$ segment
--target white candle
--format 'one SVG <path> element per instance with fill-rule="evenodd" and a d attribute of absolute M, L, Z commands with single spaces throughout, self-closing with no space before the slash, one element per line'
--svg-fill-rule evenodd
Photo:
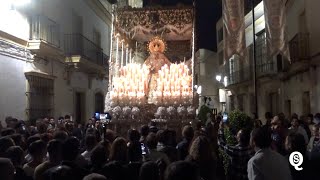
<path fill-rule="evenodd" d="M 121 67 L 125 66 L 124 65 L 124 40 L 122 40 L 121 43 Z"/>
<path fill-rule="evenodd" d="M 129 55 L 128 48 L 128 44 L 126 47 L 126 65 L 128 65 L 128 53 Z"/>
<path fill-rule="evenodd" d="M 119 66 L 119 56 L 118 58 L 119 54 L 119 38 L 117 35 L 116 40 L 116 66 Z M 117 70 L 116 72 L 118 72 Z"/>

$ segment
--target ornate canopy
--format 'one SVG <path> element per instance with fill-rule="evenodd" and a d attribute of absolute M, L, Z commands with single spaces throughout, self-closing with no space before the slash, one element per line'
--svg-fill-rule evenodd
<path fill-rule="evenodd" d="M 142 42 L 146 42 L 155 36 L 161 36 L 164 40 L 169 41 L 190 40 L 192 37 L 194 13 L 192 7 L 183 7 L 179 8 L 165 8 L 167 9 L 159 8 L 128 8 L 118 9 L 116 18 L 115 23 L 116 28 L 120 33 L 124 34 L 131 39 Z"/>

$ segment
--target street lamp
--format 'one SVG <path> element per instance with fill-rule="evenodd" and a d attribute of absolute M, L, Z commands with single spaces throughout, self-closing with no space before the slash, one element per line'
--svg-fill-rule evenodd
<path fill-rule="evenodd" d="M 216 79 L 219 83 L 220 82 L 222 78 L 221 75 L 216 75 Z"/>
<path fill-rule="evenodd" d="M 228 78 L 229 77 L 225 76 L 223 82 L 224 86 L 226 87 L 228 83 Z"/>

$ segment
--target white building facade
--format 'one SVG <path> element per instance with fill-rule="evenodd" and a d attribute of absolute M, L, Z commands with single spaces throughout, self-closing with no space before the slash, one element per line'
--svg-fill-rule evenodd
<path fill-rule="evenodd" d="M 23 120 L 33 120 L 47 116 L 52 116 L 56 118 L 60 116 L 71 115 L 76 122 L 84 122 L 96 112 L 104 110 L 104 99 L 108 88 L 108 57 L 110 50 L 111 22 L 111 6 L 107 1 L 91 0 L 26 0 L 20 1 L 6 0 L 0 2 L 0 95 L 0 120 L 3 121 L 8 115 Z M 13 2 L 25 2 L 19 5 Z"/>
<path fill-rule="evenodd" d="M 267 53 L 265 27 L 264 10 L 263 1 L 255 7 L 256 42 L 256 59 L 258 112 L 259 118 L 263 120 L 265 112 L 270 112 L 274 115 L 283 111 L 288 118 L 293 113 L 300 115 L 314 114 L 320 111 L 320 34 L 319 36 L 320 27 L 319 23 L 314 23 L 316 17 L 320 17 L 320 12 L 314 8 L 319 7 L 320 1 L 314 0 L 288 0 L 286 4 L 287 21 L 286 32 L 290 51 L 291 63 L 280 55 L 271 58 Z M 226 95 L 226 105 L 227 111 L 238 109 L 245 112 L 250 115 L 255 111 L 255 105 L 253 83 L 253 69 L 252 42 L 253 38 L 252 27 L 252 15 L 250 11 L 245 17 L 246 31 L 246 42 L 248 51 L 247 56 L 243 59 L 234 56 L 223 64 L 223 25 L 221 19 L 217 24 L 218 54 L 220 71 L 227 80 L 227 85 L 224 90 Z"/>

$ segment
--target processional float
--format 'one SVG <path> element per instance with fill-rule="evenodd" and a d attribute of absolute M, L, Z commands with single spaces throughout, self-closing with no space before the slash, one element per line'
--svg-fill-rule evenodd
<path fill-rule="evenodd" d="M 106 97 L 105 111 L 110 113 L 115 121 L 128 120 L 149 121 L 152 119 L 155 121 L 169 121 L 193 119 L 195 115 L 195 92 L 193 89 L 195 82 L 195 46 L 194 23 L 194 11 L 193 7 L 168 8 L 130 8 L 113 9 L 112 21 L 111 46 L 109 64 L 109 76 L 108 93 Z"/>

